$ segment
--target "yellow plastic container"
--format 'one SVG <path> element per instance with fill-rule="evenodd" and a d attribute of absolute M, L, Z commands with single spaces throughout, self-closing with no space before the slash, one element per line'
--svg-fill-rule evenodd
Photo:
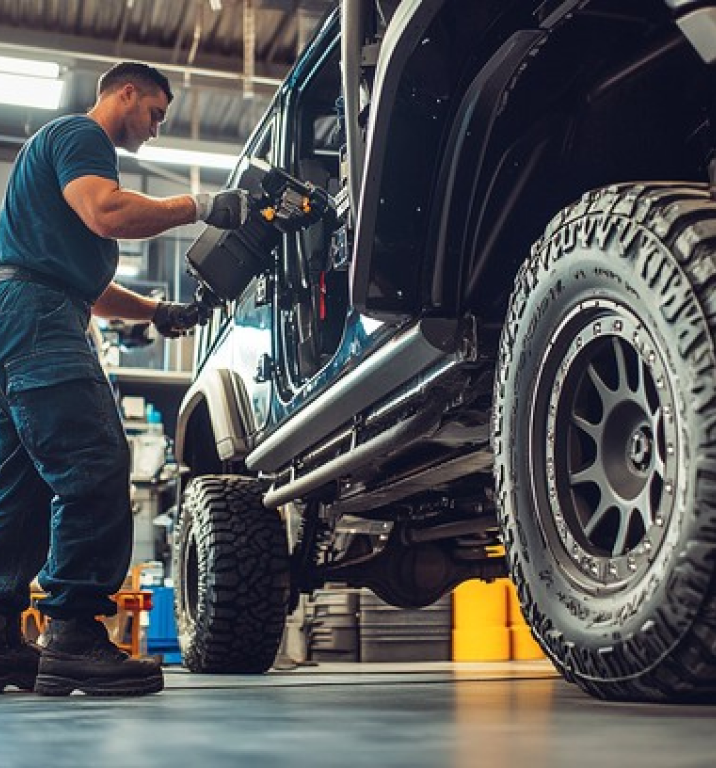
<path fill-rule="evenodd" d="M 511 655 L 512 660 L 535 660 L 544 658 L 544 654 L 532 635 L 531 631 L 522 613 L 516 589 L 512 582 L 508 580 L 507 585 L 508 619 L 508 625 L 510 637 Z"/>
<path fill-rule="evenodd" d="M 454 661 L 476 661 L 481 662 L 515 660 L 534 660 L 544 658 L 544 654 L 534 639 L 522 614 L 515 587 L 511 581 L 505 578 L 489 583 L 473 580 L 461 584 L 453 591 L 453 618 L 452 657 Z"/>
<path fill-rule="evenodd" d="M 511 652 L 511 658 L 514 660 L 536 660 L 544 658 L 544 654 L 540 647 L 532 635 L 530 628 L 526 624 L 522 626 L 514 626 L 509 628 Z"/>
<path fill-rule="evenodd" d="M 453 651 L 452 656 L 454 661 L 477 661 L 481 662 L 510 660 L 511 650 L 511 639 L 509 630 L 505 627 L 490 627 L 481 629 L 453 630 Z"/>
<path fill-rule="evenodd" d="M 453 661 L 501 661 L 510 659 L 510 635 L 507 625 L 508 611 L 507 580 L 502 579 L 490 583 L 474 580 L 466 582 L 457 587 L 453 594 Z"/>

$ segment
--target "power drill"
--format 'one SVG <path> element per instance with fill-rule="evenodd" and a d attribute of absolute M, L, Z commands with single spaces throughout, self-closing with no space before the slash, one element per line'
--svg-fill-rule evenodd
<path fill-rule="evenodd" d="M 186 256 L 188 270 L 199 283 L 196 300 L 207 307 L 212 308 L 239 297 L 253 279 L 272 266 L 272 254 L 282 236 L 305 229 L 322 220 L 330 227 L 335 227 L 335 203 L 325 190 L 310 183 L 301 181 L 282 170 L 258 159 L 254 159 L 242 177 L 242 187 L 246 188 L 247 202 L 245 219 L 237 229 L 228 231 L 207 227 L 188 249 Z"/>

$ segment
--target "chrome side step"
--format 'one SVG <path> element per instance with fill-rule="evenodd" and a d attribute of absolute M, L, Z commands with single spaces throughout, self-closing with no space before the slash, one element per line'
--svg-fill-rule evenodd
<path fill-rule="evenodd" d="M 360 412 L 373 405 L 438 361 L 461 353 L 461 338 L 458 332 L 461 323 L 456 319 L 425 318 L 389 341 L 355 369 L 339 380 L 317 399 L 309 403 L 266 439 L 246 457 L 246 467 L 252 471 L 273 472 L 289 464 L 293 459 L 330 435 Z"/>

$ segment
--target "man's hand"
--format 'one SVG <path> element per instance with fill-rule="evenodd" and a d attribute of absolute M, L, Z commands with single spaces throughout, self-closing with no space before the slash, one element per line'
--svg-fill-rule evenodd
<path fill-rule="evenodd" d="M 168 338 L 176 338 L 183 335 L 198 324 L 205 325 L 211 311 L 204 306 L 195 302 L 190 304 L 167 302 L 159 302 L 152 318 L 152 322 L 159 333 Z"/>
<path fill-rule="evenodd" d="M 249 194 L 246 190 L 238 188 L 224 190 L 214 195 L 206 193 L 195 195 L 194 199 L 197 207 L 197 220 L 205 221 L 208 225 L 223 229 L 231 230 L 236 229 L 243 225 L 251 212 L 251 202 Z"/>

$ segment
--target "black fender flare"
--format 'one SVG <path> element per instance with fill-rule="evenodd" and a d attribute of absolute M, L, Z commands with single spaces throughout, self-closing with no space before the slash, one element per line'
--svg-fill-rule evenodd
<path fill-rule="evenodd" d="M 466 91 L 454 120 L 439 176 L 437 200 L 443 200 L 434 229 L 434 241 L 428 245 L 427 251 L 435 254 L 435 264 L 430 292 L 431 303 L 436 306 L 455 306 L 460 297 L 449 295 L 457 284 L 454 266 L 449 263 L 456 252 L 465 257 L 464 248 L 471 227 L 470 216 L 478 190 L 485 181 L 485 175 L 495 171 L 487 157 L 493 145 L 493 138 L 502 108 L 503 96 L 514 82 L 520 69 L 533 50 L 545 40 L 547 32 L 539 30 L 518 30 L 497 50 Z"/>

